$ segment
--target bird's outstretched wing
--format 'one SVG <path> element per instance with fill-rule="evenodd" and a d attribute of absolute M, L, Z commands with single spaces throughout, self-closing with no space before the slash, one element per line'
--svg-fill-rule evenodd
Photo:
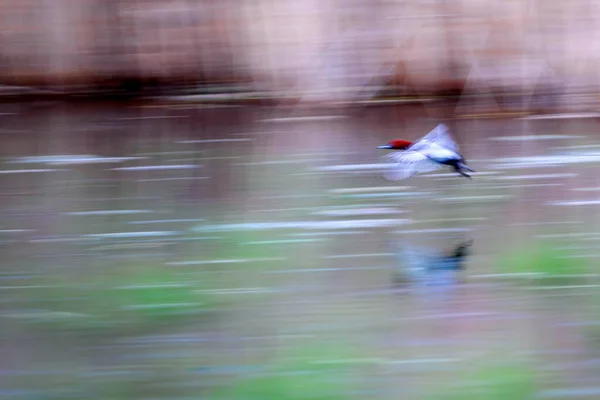
<path fill-rule="evenodd" d="M 429 172 L 437 170 L 443 167 L 443 165 L 433 161 L 424 155 L 414 151 L 403 151 L 401 152 L 388 154 L 389 165 L 383 173 L 384 178 L 389 181 L 396 181 L 406 179 L 416 174 Z"/>
<path fill-rule="evenodd" d="M 435 128 L 422 138 L 412 144 L 408 150 L 415 151 L 420 151 L 429 147 L 434 144 L 441 147 L 452 151 L 457 153 L 459 152 L 459 148 L 457 144 L 452 137 L 448 128 L 445 124 L 438 124 Z"/>

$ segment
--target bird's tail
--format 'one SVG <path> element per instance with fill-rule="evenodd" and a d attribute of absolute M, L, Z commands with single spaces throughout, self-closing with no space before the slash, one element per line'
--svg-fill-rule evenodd
<path fill-rule="evenodd" d="M 471 175 L 467 172 L 472 172 L 470 173 L 476 172 L 471 168 L 463 161 L 458 161 L 454 166 L 455 171 L 467 178 L 471 179 Z"/>

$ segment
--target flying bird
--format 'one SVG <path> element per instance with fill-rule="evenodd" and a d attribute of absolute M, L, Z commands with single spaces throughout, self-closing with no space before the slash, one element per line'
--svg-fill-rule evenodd
<path fill-rule="evenodd" d="M 389 153 L 388 157 L 394 164 L 383 173 L 386 180 L 393 181 L 406 179 L 417 174 L 429 172 L 437 170 L 445 166 L 450 166 L 454 171 L 467 178 L 471 179 L 469 172 L 476 172 L 466 164 L 464 159 L 459 151 L 458 146 L 451 136 L 449 130 L 445 124 L 440 124 L 422 138 L 415 142 L 400 139 L 392 140 L 387 144 L 382 146 L 378 146 L 378 149 L 398 150 L 398 152 Z"/>

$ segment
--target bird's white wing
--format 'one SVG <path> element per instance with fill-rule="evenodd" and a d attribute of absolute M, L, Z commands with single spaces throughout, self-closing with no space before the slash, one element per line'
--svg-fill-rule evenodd
<path fill-rule="evenodd" d="M 435 162 L 422 154 L 414 151 L 404 151 L 400 152 L 387 154 L 390 163 L 383 174 L 384 178 L 389 181 L 396 181 L 406 179 L 416 174 L 429 172 L 437 170 L 443 167 L 443 165 Z"/>
<path fill-rule="evenodd" d="M 437 145 L 457 153 L 460 151 L 457 144 L 453 139 L 448 128 L 445 124 L 438 124 L 435 128 L 422 138 L 420 139 L 411 146 L 410 146 L 409 150 L 415 151 L 419 151 L 429 147 L 433 144 Z"/>

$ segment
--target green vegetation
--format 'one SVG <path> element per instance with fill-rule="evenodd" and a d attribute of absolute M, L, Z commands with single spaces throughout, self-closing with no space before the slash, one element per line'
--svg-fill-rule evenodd
<path fill-rule="evenodd" d="M 281 230 L 273 231 L 238 231 L 214 232 L 214 239 L 189 240 L 179 250 L 179 257 L 166 260 L 149 257 L 128 261 L 107 261 L 101 257 L 91 260 L 89 264 L 63 268 L 55 267 L 31 279 L 26 286 L 11 291 L 24 310 L 11 312 L 8 317 L 43 326 L 66 330 L 94 330 L 99 332 L 108 330 L 129 331 L 159 328 L 164 325 L 194 319 L 200 314 L 206 314 L 215 309 L 217 300 L 220 308 L 232 303 L 257 299 L 272 294 L 265 286 L 265 271 L 272 268 L 282 268 L 282 260 L 295 258 L 294 253 L 306 251 L 305 243 L 284 242 L 296 238 L 283 235 Z M 222 293 L 216 293 L 220 289 L 229 289 Z M 285 263 L 285 268 L 290 268 L 290 264 Z"/>
<path fill-rule="evenodd" d="M 502 273 L 531 274 L 533 280 L 548 283 L 563 283 L 577 280 L 579 278 L 573 275 L 587 274 L 587 261 L 582 258 L 575 258 L 569 251 L 563 250 L 559 250 L 557 245 L 548 241 L 542 241 L 532 244 L 523 245 L 516 249 L 508 251 L 499 258 L 498 263 L 498 268 Z"/>
<path fill-rule="evenodd" d="M 426 398 L 432 400 L 456 400 L 473 399 L 502 400 L 513 399 L 526 400 L 535 398 L 538 391 L 535 372 L 531 367 L 524 364 L 513 362 L 506 362 L 504 363 L 492 363 L 484 365 L 471 366 L 467 372 L 458 379 L 458 382 L 445 389 L 443 394 L 436 394 Z"/>
<path fill-rule="evenodd" d="M 218 391 L 212 398 L 216 400 L 278 400 L 282 399 L 293 400 L 327 400 L 348 399 L 352 398 L 356 388 L 356 378 L 351 374 L 353 361 L 348 355 L 348 351 L 340 346 L 321 345 L 323 346 L 303 346 L 286 355 L 280 356 L 272 365 L 268 374 L 245 378 L 226 388 Z"/>
<path fill-rule="evenodd" d="M 102 267 L 96 265 L 93 269 L 88 267 L 78 271 L 66 270 L 53 272 L 37 278 L 33 287 L 22 289 L 20 297 L 30 311 L 10 314 L 15 318 L 19 318 L 27 322 L 68 330 L 120 330 L 143 329 L 164 325 L 201 313 L 206 313 L 214 307 L 214 298 L 201 289 L 207 288 L 209 282 L 187 281 L 175 269 L 160 265 L 150 259 L 133 263 Z"/>
<path fill-rule="evenodd" d="M 73 364 L 60 363 L 54 360 L 48 364 L 54 369 L 52 374 L 29 374 L 12 377 L 7 387 L 18 389 L 25 387 L 32 392 L 29 398 L 60 399 L 160 399 L 187 398 L 204 398 L 212 400 L 268 400 L 272 399 L 305 400 L 351 400 L 356 392 L 358 375 L 351 375 L 358 362 L 348 356 L 350 352 L 342 346 L 323 344 L 296 346 L 294 350 L 286 350 L 264 365 L 235 366 L 237 378 L 233 376 L 231 371 L 224 372 L 217 362 L 213 366 L 217 372 L 211 372 L 210 356 L 204 359 L 198 354 L 183 355 L 170 358 L 147 359 L 143 362 L 123 363 L 108 368 L 86 365 L 75 369 Z"/>
<path fill-rule="evenodd" d="M 280 231 L 242 231 L 231 231 L 224 233 L 219 232 L 218 234 L 222 238 L 214 242 L 214 247 L 207 252 L 211 259 L 254 259 L 275 258 L 284 257 L 286 253 L 282 245 L 275 241 L 286 239 Z M 271 240 L 274 243 L 270 244 Z"/>

